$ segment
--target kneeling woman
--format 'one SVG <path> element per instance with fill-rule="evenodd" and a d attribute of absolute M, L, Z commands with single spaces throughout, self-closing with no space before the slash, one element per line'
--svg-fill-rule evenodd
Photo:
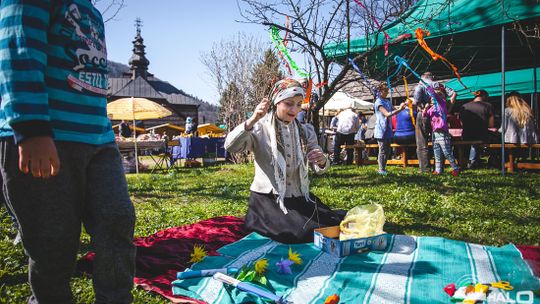
<path fill-rule="evenodd" d="M 311 166 L 315 173 L 322 174 L 329 168 L 329 162 L 319 146 L 313 127 L 309 124 L 301 124 L 295 119 L 300 110 L 305 93 L 301 84 L 294 79 L 285 79 L 276 83 L 273 87 L 270 100 L 265 99 L 256 107 L 253 115 L 245 122 L 235 128 L 226 138 L 225 147 L 231 153 L 252 151 L 254 156 L 255 176 L 252 184 L 248 210 L 245 220 L 246 228 L 283 243 L 300 243 L 313 241 L 313 228 L 338 225 L 342 219 L 342 215 L 336 213 L 320 202 L 318 198 L 309 192 L 308 166 Z"/>

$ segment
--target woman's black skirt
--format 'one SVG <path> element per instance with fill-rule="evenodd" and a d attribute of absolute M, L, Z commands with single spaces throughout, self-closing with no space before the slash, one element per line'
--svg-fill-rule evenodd
<path fill-rule="evenodd" d="M 245 220 L 245 225 L 248 230 L 253 231 L 279 242 L 288 244 L 297 243 L 305 243 L 313 241 L 313 230 L 316 228 L 339 225 L 344 218 L 345 212 L 340 210 L 334 211 L 320 201 L 318 197 L 310 193 L 311 199 L 316 202 L 316 208 L 314 203 L 306 201 L 304 197 L 285 198 L 285 203 L 288 213 L 284 214 L 276 201 L 276 196 L 273 194 L 264 194 L 251 191 L 248 210 Z"/>

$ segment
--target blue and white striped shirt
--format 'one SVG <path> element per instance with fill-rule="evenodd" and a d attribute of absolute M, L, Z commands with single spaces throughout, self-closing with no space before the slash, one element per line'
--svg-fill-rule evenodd
<path fill-rule="evenodd" d="M 0 137 L 14 136 L 17 142 L 33 136 L 48 135 L 59 141 L 79 142 L 97 145 L 114 142 L 114 135 L 106 112 L 107 70 L 107 60 L 103 20 L 100 13 L 92 4 L 90 0 L 0 0 L 0 91 L 1 97 L 0 120 Z"/>

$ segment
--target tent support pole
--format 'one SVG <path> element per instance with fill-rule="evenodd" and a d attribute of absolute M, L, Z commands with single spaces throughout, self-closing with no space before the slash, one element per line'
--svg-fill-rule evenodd
<path fill-rule="evenodd" d="M 132 95 L 131 100 L 133 120 L 133 136 L 134 142 L 135 156 L 136 174 L 139 174 L 139 165 L 138 154 L 137 141 L 136 128 L 136 124 L 134 108 L 134 98 Z"/>
<path fill-rule="evenodd" d="M 535 66 L 533 70 L 533 92 L 531 95 L 531 105 L 533 112 L 534 117 L 536 122 L 538 122 L 538 113 L 537 92 L 538 88 L 537 87 L 537 80 L 538 82 L 537 75 L 537 65 L 535 61 Z"/>
<path fill-rule="evenodd" d="M 504 116 L 505 108 L 505 28 L 504 23 L 501 28 L 501 87 L 501 130 L 502 128 L 501 137 L 501 172 L 504 177 L 505 174 L 505 136 L 506 128 Z M 502 5 L 503 9 L 504 14 L 504 0 Z"/>
<path fill-rule="evenodd" d="M 538 126 L 538 105 L 536 101 L 536 90 L 538 89 L 536 85 L 537 80 L 536 77 L 536 68 L 537 64 L 535 59 L 533 73 L 533 91 L 531 94 L 531 107 L 533 114 L 534 121 L 536 121 L 537 123 L 536 127 Z M 532 148 L 529 148 L 529 159 L 532 159 L 534 153 Z"/>

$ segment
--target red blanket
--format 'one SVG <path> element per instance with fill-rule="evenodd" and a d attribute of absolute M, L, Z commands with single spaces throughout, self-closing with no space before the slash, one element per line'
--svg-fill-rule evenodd
<path fill-rule="evenodd" d="M 171 282 L 175 280 L 177 272 L 184 270 L 191 265 L 189 260 L 195 244 L 203 245 L 210 255 L 218 255 L 216 250 L 225 245 L 237 241 L 247 234 L 243 225 L 243 219 L 230 216 L 225 216 L 206 220 L 193 224 L 165 229 L 147 237 L 138 237 L 133 241 L 137 248 L 135 284 L 147 290 L 156 292 L 174 303 L 204 303 L 187 297 L 172 295 Z M 88 253 L 78 262 L 78 269 L 87 273 L 91 273 L 94 253 Z"/>
<path fill-rule="evenodd" d="M 243 219 L 230 216 L 224 216 L 206 220 L 193 224 L 165 229 L 147 237 L 135 238 L 134 243 L 137 247 L 135 284 L 147 290 L 158 293 L 174 303 L 205 303 L 186 297 L 172 295 L 171 282 L 175 280 L 177 272 L 183 271 L 192 264 L 189 261 L 195 244 L 204 245 L 210 255 L 218 255 L 216 250 L 223 246 L 237 241 L 246 235 Z M 540 246 L 522 246 L 518 245 L 517 247 L 531 267 L 536 277 L 540 277 Z M 91 274 L 93 253 L 87 253 L 78 263 L 78 269 Z"/>
<path fill-rule="evenodd" d="M 528 263 L 536 277 L 540 278 L 540 247 L 538 246 L 537 246 L 516 245 L 516 246 L 520 251 L 524 260 Z"/>

